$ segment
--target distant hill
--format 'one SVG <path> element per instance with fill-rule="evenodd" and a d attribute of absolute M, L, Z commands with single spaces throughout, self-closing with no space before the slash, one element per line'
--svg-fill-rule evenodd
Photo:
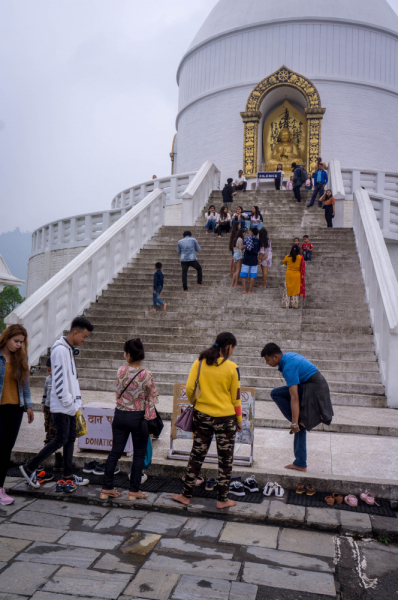
<path fill-rule="evenodd" d="M 10 270 L 12 275 L 26 281 L 19 289 L 20 293 L 24 298 L 26 295 L 26 286 L 28 262 L 31 251 L 32 232 L 26 232 L 22 233 L 18 227 L 13 231 L 0 234 L 0 253 L 6 261 L 7 265 Z"/>

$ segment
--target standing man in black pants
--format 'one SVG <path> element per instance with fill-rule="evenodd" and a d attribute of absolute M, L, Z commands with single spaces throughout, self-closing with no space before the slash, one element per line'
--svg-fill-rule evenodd
<path fill-rule="evenodd" d="M 303 179 L 304 176 L 303 171 L 304 170 L 302 166 L 292 162 L 291 166 L 293 171 L 293 189 L 295 198 L 298 203 L 301 203 L 301 187 L 305 182 L 307 178 Z"/>
<path fill-rule="evenodd" d="M 178 242 L 177 253 L 181 256 L 182 278 L 184 292 L 188 292 L 187 275 L 189 267 L 193 267 L 197 272 L 197 282 L 200 287 L 202 284 L 202 268 L 200 264 L 197 260 L 196 253 L 202 251 L 196 239 L 192 237 L 192 233 L 189 231 L 185 231 L 183 235 L 183 239 Z"/>

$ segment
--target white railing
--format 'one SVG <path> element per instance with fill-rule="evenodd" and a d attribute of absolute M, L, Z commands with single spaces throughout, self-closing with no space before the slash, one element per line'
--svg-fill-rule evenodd
<path fill-rule="evenodd" d="M 369 195 L 378 221 L 383 234 L 384 238 L 398 241 L 398 199 L 395 200 L 387 196 L 375 194 L 370 192 Z"/>
<path fill-rule="evenodd" d="M 191 226 L 195 224 L 196 220 L 200 215 L 202 210 L 206 204 L 212 191 L 220 188 L 220 172 L 216 166 L 210 161 L 206 161 L 199 170 L 194 178 L 188 186 L 182 196 L 182 214 L 181 225 L 186 226 Z"/>
<path fill-rule="evenodd" d="M 340 162 L 336 159 L 331 159 L 328 168 L 328 173 L 329 181 L 327 187 L 324 189 L 331 188 L 335 201 L 335 218 L 333 223 L 334 227 L 346 227 L 351 225 L 352 219 L 347 219 L 346 202 L 345 190 L 341 171 Z"/>
<path fill-rule="evenodd" d="M 43 226 L 36 230 L 32 235 L 32 242 L 31 257 L 47 250 L 58 250 L 73 247 L 83 247 L 89 245 L 126 213 L 126 207 L 122 209 L 103 211 L 75 216 L 50 223 Z"/>
<path fill-rule="evenodd" d="M 112 210 L 93 212 L 63 219 L 47 224 L 37 229 L 32 235 L 32 242 L 31 257 L 49 250 L 60 250 L 68 248 L 84 247 L 89 245 L 126 213 L 131 207 L 136 205 L 153 191 L 160 190 L 164 193 L 165 205 L 181 204 L 184 191 L 196 175 L 196 171 L 148 181 L 133 187 L 118 194 L 112 201 Z"/>
<path fill-rule="evenodd" d="M 192 172 L 184 173 L 150 180 L 146 182 L 139 184 L 120 193 L 112 200 L 112 209 L 119 208 L 126 208 L 135 205 L 150 193 L 156 189 L 160 189 L 164 192 L 166 200 L 166 205 L 181 203 L 182 194 L 198 172 L 194 171 Z"/>
<path fill-rule="evenodd" d="M 359 257 L 368 301 L 376 348 L 382 380 L 386 390 L 387 401 L 389 407 L 398 408 L 398 284 L 378 220 L 367 190 L 360 188 L 354 192 L 354 229 Z"/>
<path fill-rule="evenodd" d="M 29 355 L 31 364 L 36 364 L 40 357 L 69 326 L 73 318 L 82 313 L 113 280 L 164 223 L 164 192 L 159 189 L 154 191 L 129 211 L 87 247 L 74 259 L 5 318 L 6 324 L 21 323 L 27 328 L 29 335 Z"/>
<path fill-rule="evenodd" d="M 347 198 L 352 199 L 355 192 L 358 188 L 363 187 L 371 194 L 384 195 L 398 200 L 398 173 L 375 170 L 364 170 L 346 167 L 342 167 L 342 176 L 344 184 L 345 192 Z"/>

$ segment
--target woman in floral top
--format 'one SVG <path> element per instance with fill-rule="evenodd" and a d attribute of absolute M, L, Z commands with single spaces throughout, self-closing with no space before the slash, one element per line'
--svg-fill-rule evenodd
<path fill-rule="evenodd" d="M 112 449 L 109 455 L 105 466 L 104 483 L 101 494 L 102 499 L 109 497 L 121 497 L 121 493 L 114 489 L 113 484 L 114 473 L 117 463 L 125 448 L 130 434 L 132 435 L 134 452 L 128 498 L 132 500 L 139 498 L 145 498 L 149 496 L 140 490 L 141 477 L 143 469 L 148 439 L 148 428 L 147 421 L 155 418 L 155 404 L 159 401 L 152 373 L 141 367 L 141 362 L 145 357 L 144 348 L 140 339 L 133 339 L 124 344 L 124 355 L 128 365 L 120 367 L 117 374 L 116 389 L 116 403 L 115 416 L 112 424 L 113 440 Z"/>

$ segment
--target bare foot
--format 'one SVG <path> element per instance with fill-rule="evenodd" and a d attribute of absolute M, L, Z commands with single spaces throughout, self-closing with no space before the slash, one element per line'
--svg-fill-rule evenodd
<path fill-rule="evenodd" d="M 156 309 L 152 309 L 148 312 L 156 312 Z"/>
<path fill-rule="evenodd" d="M 263 285 L 259 287 L 263 288 L 261 289 L 266 289 L 266 285 Z"/>
<path fill-rule="evenodd" d="M 238 284 L 233 287 L 239 288 L 237 287 L 242 287 L 242 286 Z"/>
<path fill-rule="evenodd" d="M 129 492 L 128 495 L 128 499 L 147 499 L 149 495 L 141 491 L 137 492 Z"/>
<path fill-rule="evenodd" d="M 184 290 L 184 293 L 187 293 L 188 291 L 189 290 Z"/>
<path fill-rule="evenodd" d="M 247 292 L 243 290 L 242 293 L 242 294 L 246 294 Z"/>
<path fill-rule="evenodd" d="M 307 468 L 301 467 L 299 467 L 293 464 L 291 464 L 286 466 L 283 468 L 294 470 L 303 471 L 301 472 L 306 472 L 307 470 Z"/>
<path fill-rule="evenodd" d="M 196 284 L 200 287 L 202 287 L 202 284 L 198 284 L 200 283 Z"/>
<path fill-rule="evenodd" d="M 255 292 L 251 291 L 253 292 L 248 292 L 248 294 L 255 294 Z"/>
<path fill-rule="evenodd" d="M 206 230 L 206 234 L 209 234 L 208 230 L 207 232 Z"/>
<path fill-rule="evenodd" d="M 165 302 L 163 310 L 165 311 L 167 307 L 167 305 Z"/>
<path fill-rule="evenodd" d="M 183 494 L 172 494 L 172 499 L 177 502 L 181 503 L 185 505 L 189 505 L 190 503 L 190 499 L 185 497 Z"/>
<path fill-rule="evenodd" d="M 237 505 L 237 502 L 229 499 L 225 502 L 217 501 L 217 507 L 218 509 L 222 509 L 232 507 Z"/>

